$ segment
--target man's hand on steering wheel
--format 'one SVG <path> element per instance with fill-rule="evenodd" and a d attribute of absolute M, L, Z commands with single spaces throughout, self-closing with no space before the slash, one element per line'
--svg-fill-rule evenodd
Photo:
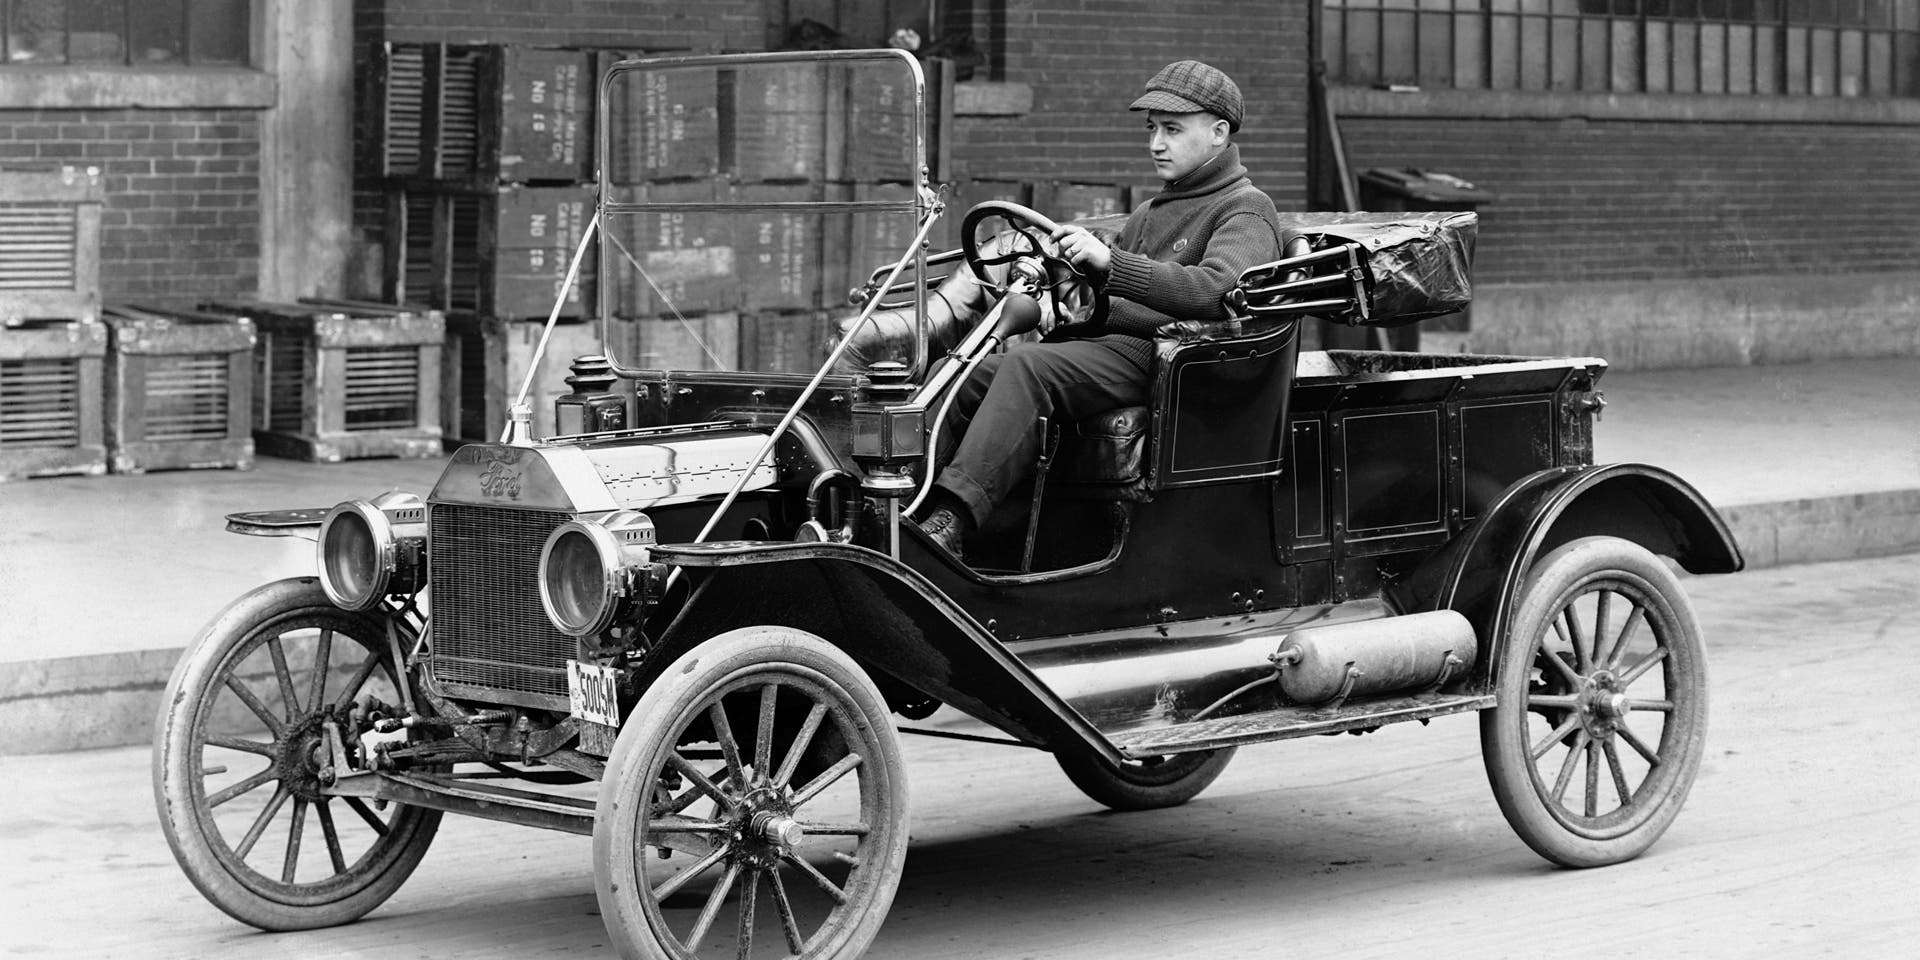
<path fill-rule="evenodd" d="M 1103 285 L 1111 265 L 1111 252 L 1108 245 L 1082 226 L 1068 224 L 1059 226 L 1050 233 L 1050 239 L 1054 241 L 1061 256 L 1076 268 L 1080 273 L 1089 277 L 1097 285 Z"/>
<path fill-rule="evenodd" d="M 1104 243 L 1080 226 L 1063 226 L 1027 207 L 1004 201 L 986 201 L 969 210 L 961 224 L 962 255 L 980 283 L 996 286 L 988 268 L 1026 257 L 1037 257 L 1047 278 L 1045 288 L 1059 316 L 1045 316 L 1041 326 L 1044 337 L 1060 333 L 1072 336 L 1096 335 L 1103 332 L 1109 304 L 1104 289 L 1105 270 L 1111 261 Z M 998 217 L 1012 229 L 1012 236 L 1024 239 L 1027 248 L 995 257 L 985 256 L 978 242 L 978 230 L 987 220 Z M 1086 305 L 1087 318 L 1079 322 L 1068 319 L 1063 305 L 1077 302 Z M 1082 258 L 1097 258 L 1098 271 L 1082 265 L 1061 239 L 1065 237 Z"/>

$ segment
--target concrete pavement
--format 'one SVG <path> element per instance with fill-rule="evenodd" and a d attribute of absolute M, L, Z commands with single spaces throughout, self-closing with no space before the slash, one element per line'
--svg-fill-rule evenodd
<path fill-rule="evenodd" d="M 1482 773 L 1475 723 L 1466 716 L 1395 725 L 1364 737 L 1321 738 L 1244 748 L 1207 792 L 1179 809 L 1108 814 L 1073 790 L 1044 753 L 914 737 L 903 738 L 912 800 L 912 842 L 899 895 L 868 958 L 928 960 L 1340 957 L 1344 960 L 1523 960 L 1600 948 L 1610 959 L 1909 958 L 1920 935 L 1920 766 L 1907 733 L 1920 659 L 1900 653 L 1920 641 L 1920 557 L 1900 556 L 1696 579 L 1688 585 L 1706 636 L 1712 699 L 1705 758 L 1688 802 L 1667 834 L 1640 860 L 1595 870 L 1556 870 L 1527 850 L 1504 823 Z M 145 749 L 122 748 L 0 759 L 0 904 L 0 955 L 87 958 L 509 960 L 609 955 L 593 891 L 589 839 L 449 816 L 421 868 L 392 900 L 355 925 L 299 933 L 261 934 L 218 913 L 186 881 L 155 824 Z M 266 844 L 286 844 L 283 820 Z"/>
<path fill-rule="evenodd" d="M 214 613 L 244 591 L 275 578 L 312 573 L 312 546 L 307 540 L 241 537 L 224 533 L 222 515 L 236 510 L 320 506 L 397 487 L 425 493 L 440 473 L 441 461 L 367 460 L 328 465 L 260 458 L 252 471 L 179 471 L 130 476 L 48 478 L 0 484 L 0 703 L 0 724 L 12 732 L 0 752 L 47 751 L 142 742 L 178 652 Z M 1693 483 L 1725 516 L 1753 567 L 1920 551 L 1920 357 L 1782 366 L 1608 373 L 1600 383 L 1610 403 L 1596 429 L 1597 461 L 1642 461 L 1667 468 Z"/>

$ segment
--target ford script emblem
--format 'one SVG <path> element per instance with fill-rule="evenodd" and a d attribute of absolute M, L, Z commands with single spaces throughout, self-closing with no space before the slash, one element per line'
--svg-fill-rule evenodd
<path fill-rule="evenodd" d="M 494 498 L 517 499 L 521 491 L 520 472 L 512 468 L 505 461 L 495 460 L 480 477 L 478 482 L 482 492 L 486 495 Z"/>

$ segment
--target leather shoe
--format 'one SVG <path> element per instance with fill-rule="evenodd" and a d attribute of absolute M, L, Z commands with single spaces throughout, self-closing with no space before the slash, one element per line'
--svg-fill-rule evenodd
<path fill-rule="evenodd" d="M 963 557 L 963 542 L 969 519 L 951 507 L 939 507 L 918 524 L 922 532 L 929 538 L 956 558 Z"/>

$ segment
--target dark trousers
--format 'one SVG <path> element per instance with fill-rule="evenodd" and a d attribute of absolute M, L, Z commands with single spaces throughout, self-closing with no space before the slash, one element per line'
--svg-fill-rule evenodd
<path fill-rule="evenodd" d="M 1055 343 L 1023 343 L 985 359 L 960 386 L 943 431 L 942 447 L 947 446 L 947 437 L 959 436 L 958 447 L 937 480 L 937 485 L 961 501 L 979 526 L 1014 487 L 1032 476 L 1044 443 L 1044 418 L 1060 422 L 1074 422 L 1115 408 L 1145 404 L 1149 388 L 1149 371 L 1125 353 L 1100 340 L 1074 340 Z"/>

